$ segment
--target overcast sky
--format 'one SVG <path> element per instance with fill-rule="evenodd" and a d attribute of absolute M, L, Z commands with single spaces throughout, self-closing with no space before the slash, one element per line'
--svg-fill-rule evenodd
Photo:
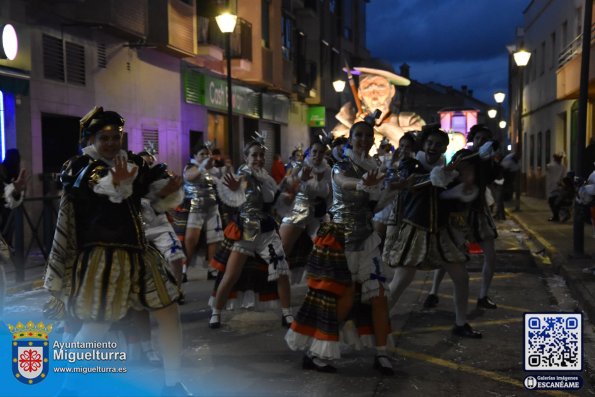
<path fill-rule="evenodd" d="M 523 11 L 531 0 L 371 0 L 367 5 L 367 46 L 373 57 L 378 57 L 390 62 L 398 74 L 400 64 L 405 63 L 411 66 L 410 77 L 422 83 L 433 81 L 459 89 L 463 84 L 473 90 L 475 97 L 487 103 L 493 103 L 493 93 L 498 90 L 507 91 L 508 60 L 506 46 L 515 42 L 516 27 L 523 24 Z"/>

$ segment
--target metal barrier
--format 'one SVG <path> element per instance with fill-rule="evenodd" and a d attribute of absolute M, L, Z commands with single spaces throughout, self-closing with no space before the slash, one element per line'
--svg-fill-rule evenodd
<path fill-rule="evenodd" d="M 35 242 L 45 260 L 47 260 L 52 244 L 57 217 L 60 196 L 45 196 L 43 197 L 33 197 L 25 198 L 20 206 L 10 211 L 2 231 L 3 236 L 6 236 L 7 241 L 13 248 L 13 260 L 17 283 L 25 280 L 25 266 Z M 30 233 L 28 241 L 26 241 L 25 232 L 25 222 L 29 229 Z M 38 203 L 42 205 L 41 210 L 35 219 L 36 209 Z"/>

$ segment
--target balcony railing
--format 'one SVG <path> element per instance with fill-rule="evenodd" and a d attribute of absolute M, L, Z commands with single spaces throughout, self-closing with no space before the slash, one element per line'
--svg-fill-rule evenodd
<path fill-rule="evenodd" d="M 242 18 L 238 18 L 238 22 L 234 31 L 231 37 L 231 55 L 232 59 L 243 59 L 252 61 L 252 24 Z"/>
<path fill-rule="evenodd" d="M 243 18 L 238 18 L 235 30 L 231 35 L 231 55 L 232 59 L 241 59 L 252 60 L 252 24 Z M 212 45 L 224 49 L 225 47 L 225 35 L 221 33 L 214 17 L 210 17 L 198 16 L 198 45 Z"/>
<path fill-rule="evenodd" d="M 558 70 L 575 57 L 582 54 L 582 34 L 580 34 L 569 44 L 561 50 L 558 60 Z M 595 24 L 592 24 L 591 35 L 591 46 L 595 45 Z"/>
<path fill-rule="evenodd" d="M 198 16 L 198 45 L 211 45 L 216 46 L 221 48 L 225 48 L 225 41 L 224 34 L 219 30 L 218 26 L 214 17 L 208 17 Z"/>

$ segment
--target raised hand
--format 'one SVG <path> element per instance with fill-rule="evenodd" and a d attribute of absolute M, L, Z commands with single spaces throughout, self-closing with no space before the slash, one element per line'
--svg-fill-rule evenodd
<path fill-rule="evenodd" d="M 112 182 L 114 186 L 118 186 L 121 182 L 129 179 L 134 177 L 137 171 L 137 167 L 133 166 L 130 171 L 128 171 L 127 164 L 127 159 L 123 156 L 117 156 L 114 160 L 114 168 L 109 170 L 112 176 Z"/>
<path fill-rule="evenodd" d="M 27 180 L 27 173 L 26 169 L 22 168 L 19 173 L 18 177 L 17 178 L 13 183 L 15 191 L 18 194 L 22 192 L 25 188 Z"/>
<path fill-rule="evenodd" d="M 172 175 L 169 179 L 167 184 L 160 190 L 159 195 L 159 196 L 163 198 L 179 190 L 183 183 L 183 179 L 181 176 L 173 175 Z"/>
<path fill-rule="evenodd" d="M 381 173 L 379 169 L 375 169 L 375 170 L 368 171 L 364 178 L 362 178 L 363 184 L 367 186 L 372 186 L 376 185 L 382 181 L 383 181 L 385 174 Z"/>
<path fill-rule="evenodd" d="M 312 167 L 304 166 L 306 167 L 303 167 L 301 175 L 301 180 L 304 182 L 306 182 L 312 178 Z"/>
<path fill-rule="evenodd" d="M 227 173 L 223 178 L 223 184 L 231 190 L 236 191 L 240 188 L 242 179 L 240 177 L 240 180 L 236 180 L 232 173 Z"/>

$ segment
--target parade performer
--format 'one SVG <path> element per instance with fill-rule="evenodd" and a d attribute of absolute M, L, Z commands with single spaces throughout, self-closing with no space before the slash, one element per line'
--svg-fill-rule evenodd
<path fill-rule="evenodd" d="M 181 331 L 177 300 L 179 293 L 174 277 L 168 270 L 164 259 L 155 248 L 147 244 L 141 220 L 141 197 L 148 197 L 156 210 L 161 212 L 174 207 L 182 200 L 181 178 L 155 172 L 138 156 L 121 149 L 124 120 L 118 113 L 96 107 L 80 121 L 82 138 L 88 144 L 81 155 L 73 158 L 64 165 L 61 179 L 64 187 L 53 244 L 47 264 L 44 285 L 52 294 L 53 298 L 63 302 L 71 316 L 82 321 L 82 327 L 75 337 L 74 342 L 100 340 L 107 333 L 112 323 L 124 317 L 130 309 L 150 309 L 159 326 L 159 338 L 165 373 L 164 395 L 191 395 L 180 381 Z"/>
<path fill-rule="evenodd" d="M 407 286 L 412 282 L 417 270 L 432 270 L 442 267 L 448 272 L 454 283 L 454 294 L 456 318 L 452 333 L 461 337 L 479 338 L 482 334 L 473 330 L 467 322 L 467 306 L 469 278 L 464 264 L 468 259 L 464 249 L 464 237 L 457 238 L 449 222 L 449 204 L 439 196 L 458 174 L 454 169 L 458 162 L 445 166 L 444 156 L 449 140 L 447 133 L 433 125 L 424 127 L 419 140 L 423 150 L 418 152 L 416 158 L 402 163 L 398 171 L 403 179 L 411 180 L 411 185 L 399 193 L 395 208 L 389 220 L 383 254 L 383 259 L 388 265 L 397 269 L 390 284 L 391 297 L 395 305 Z M 466 195 L 458 194 L 453 196 L 468 201 L 477 195 L 476 191 Z M 458 192 L 463 188 L 459 186 L 454 192 Z"/>
<path fill-rule="evenodd" d="M 377 346 L 374 367 L 384 375 L 394 374 L 387 352 L 387 342 L 390 325 L 384 284 L 385 278 L 379 247 L 380 239 L 372 227 L 372 208 L 379 195 L 383 177 L 378 170 L 379 164 L 368 154 L 374 142 L 374 131 L 372 126 L 365 122 L 357 122 L 351 127 L 349 137 L 351 149 L 346 151 L 346 159 L 333 166 L 332 175 L 333 203 L 330 209 L 332 221 L 322 225 L 316 237 L 314 249 L 308 261 L 308 292 L 294 322 L 284 338 L 292 350 L 307 350 L 302 363 L 304 369 L 312 369 L 322 372 L 335 372 L 336 368 L 325 360 L 340 359 L 339 338 L 340 327 L 351 312 L 352 318 L 372 320 L 368 325 L 374 332 L 369 338 L 362 337 L 360 343 Z M 363 312 L 367 307 L 371 312 L 367 319 Z M 359 301 L 354 303 L 357 294 Z"/>
<path fill-rule="evenodd" d="M 381 238 L 385 240 L 387 224 L 395 205 L 395 200 L 397 196 L 401 182 L 397 171 L 400 164 L 415 156 L 417 152 L 417 147 L 416 138 L 413 132 L 408 132 L 403 135 L 399 141 L 399 147 L 393 152 L 391 164 L 384 172 L 386 173 L 384 194 L 381 196 L 382 198 L 378 205 L 380 209 L 374 216 L 373 220 L 374 228 Z"/>
<path fill-rule="evenodd" d="M 218 204 L 216 186 L 218 179 L 214 175 L 214 161 L 211 156 L 210 143 L 208 142 L 193 149 L 191 161 L 185 166 L 183 174 L 185 198 L 182 205 L 176 210 L 175 215 L 176 228 L 183 232 L 183 243 L 188 263 L 192 261 L 199 243 L 201 232 L 205 233 L 207 248 L 207 266 L 215 254 L 219 242 L 223 241 L 223 226 Z M 215 269 L 208 269 L 207 279 L 214 279 L 216 275 Z"/>
<path fill-rule="evenodd" d="M 277 225 L 270 211 L 277 192 L 277 184 L 264 168 L 265 145 L 263 137 L 257 132 L 255 138 L 246 144 L 243 151 L 245 163 L 238 169 L 237 177 L 228 173 L 217 186 L 220 199 L 227 205 L 237 210 L 225 230 L 225 241 L 211 262 L 215 268 L 224 273 L 217 288 L 211 316 L 209 323 L 209 328 L 219 328 L 221 324 L 221 312 L 225 306 L 231 291 L 239 280 L 248 257 L 258 257 L 268 265 L 268 281 L 276 281 L 282 310 L 282 325 L 287 326 L 293 321 L 290 305 L 289 269 L 282 246 L 282 242 L 276 229 Z"/>
<path fill-rule="evenodd" d="M 296 243 L 305 231 L 310 239 L 314 238 L 319 227 L 322 219 L 327 213 L 327 201 L 330 191 L 331 170 L 324 158 L 326 146 L 320 142 L 314 142 L 307 151 L 308 155 L 299 170 L 295 168 L 294 177 L 299 183 L 298 191 L 288 215 L 284 217 L 279 231 L 283 244 L 284 251 L 288 256 L 292 255 Z M 292 271 L 297 268 L 302 261 L 294 259 L 293 264 L 290 259 L 290 266 Z M 309 250 L 297 253 L 307 258 Z"/>
<path fill-rule="evenodd" d="M 482 271 L 482 282 L 476 307 L 483 309 L 496 309 L 497 305 L 488 297 L 488 292 L 494 274 L 496 258 L 495 247 L 495 238 L 497 238 L 497 230 L 486 199 L 486 191 L 488 187 L 494 180 L 498 174 L 498 166 L 493 159 L 497 149 L 497 142 L 492 140 L 493 136 L 492 132 L 484 124 L 477 124 L 470 129 L 468 140 L 473 143 L 471 151 L 478 154 L 473 159 L 475 183 L 479 190 L 479 194 L 470 205 L 468 219 L 469 233 L 467 237 L 469 242 L 479 243 L 483 251 L 484 261 Z M 434 307 L 439 303 L 438 290 L 445 273 L 442 268 L 435 272 L 431 291 L 423 305 L 429 308 Z"/>

